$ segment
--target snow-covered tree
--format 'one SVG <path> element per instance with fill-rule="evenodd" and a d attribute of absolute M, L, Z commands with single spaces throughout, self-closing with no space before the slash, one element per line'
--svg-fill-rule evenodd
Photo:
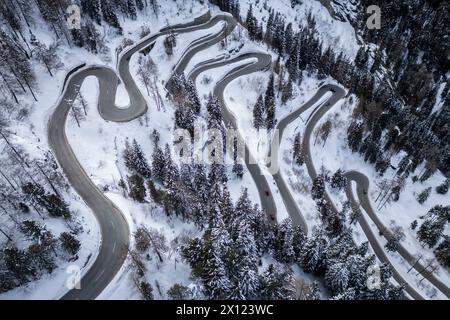
<path fill-rule="evenodd" d="M 137 174 L 128 177 L 129 190 L 130 188 L 129 196 L 135 200 L 139 202 L 144 202 L 145 200 L 146 195 L 146 191 L 143 178 L 139 175 Z"/>
<path fill-rule="evenodd" d="M 169 57 L 173 55 L 173 50 L 176 46 L 177 43 L 175 34 L 173 32 L 169 32 L 169 33 L 164 40 L 163 44 L 164 44 L 165 51 L 166 53 Z"/>
<path fill-rule="evenodd" d="M 284 268 L 278 265 L 270 264 L 267 269 L 263 272 L 261 276 L 260 289 L 260 298 L 266 300 L 288 300 L 292 298 L 294 293 L 292 270 Z"/>
<path fill-rule="evenodd" d="M 275 75 L 271 74 L 267 88 L 265 94 L 264 100 L 266 115 L 266 127 L 269 129 L 273 129 L 275 126 L 277 121 L 275 117 L 275 111 L 276 107 L 275 103 L 274 82 L 274 76 Z"/>
<path fill-rule="evenodd" d="M 52 45 L 47 46 L 39 41 L 30 30 L 30 41 L 33 48 L 33 52 L 36 59 L 44 64 L 50 76 L 53 76 L 52 70 L 56 70 L 62 66 L 62 64 L 56 52 L 58 47 L 57 43 L 50 44 Z"/>
<path fill-rule="evenodd" d="M 315 200 L 318 200 L 323 199 L 325 191 L 325 184 L 324 177 L 321 175 L 319 175 L 314 179 L 313 184 L 311 191 L 312 198 Z"/>
<path fill-rule="evenodd" d="M 260 95 L 257 100 L 256 104 L 253 108 L 253 126 L 258 130 L 263 127 L 264 127 L 265 122 L 264 115 L 264 103 L 262 95 Z"/>
<path fill-rule="evenodd" d="M 346 173 L 343 170 L 339 169 L 333 174 L 333 175 L 331 179 L 331 186 L 332 188 L 336 188 L 341 190 L 345 188 L 347 185 L 347 179 L 344 174 Z"/>
<path fill-rule="evenodd" d="M 428 198 L 431 193 L 432 189 L 431 187 L 424 189 L 417 197 L 417 201 L 421 204 L 423 204 Z"/>
<path fill-rule="evenodd" d="M 304 158 L 302 148 L 302 142 L 300 133 L 297 133 L 295 136 L 294 140 L 293 149 L 293 159 L 296 164 L 300 166 L 303 165 L 304 161 Z"/>
<path fill-rule="evenodd" d="M 161 183 L 163 182 L 166 175 L 166 160 L 163 152 L 161 148 L 157 145 L 156 145 L 152 155 L 152 170 L 153 178 L 157 181 Z"/>

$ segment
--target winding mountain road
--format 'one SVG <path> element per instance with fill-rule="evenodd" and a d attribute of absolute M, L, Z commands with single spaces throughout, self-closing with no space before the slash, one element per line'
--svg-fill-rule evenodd
<path fill-rule="evenodd" d="M 130 74 L 129 63 L 133 54 L 153 44 L 158 38 L 171 32 L 178 34 L 210 28 L 218 23 L 225 23 L 220 33 L 209 34 L 193 41 L 186 49 L 172 73 L 183 73 L 189 62 L 195 54 L 217 43 L 230 34 L 238 23 L 229 15 L 218 15 L 213 17 L 208 13 L 188 23 L 169 26 L 154 35 L 145 38 L 118 56 L 118 75 L 113 69 L 102 66 L 90 66 L 79 68 L 70 74 L 64 85 L 63 92 L 48 123 L 48 142 L 55 156 L 73 187 L 91 209 L 100 224 L 102 239 L 99 253 L 94 263 L 82 278 L 80 290 L 72 289 L 62 299 L 95 299 L 110 282 L 121 267 L 127 255 L 130 233 L 128 225 L 122 213 L 98 188 L 91 180 L 78 161 L 67 139 L 65 125 L 69 111 L 85 78 L 89 76 L 95 76 L 99 83 L 98 111 L 103 119 L 116 122 L 124 122 L 133 120 L 147 112 L 147 105 L 143 96 Z M 228 84 L 239 77 L 271 67 L 271 56 L 265 53 L 249 52 L 231 58 L 224 56 L 198 64 L 188 76 L 193 82 L 203 71 L 238 62 L 248 61 L 230 70 L 214 87 L 213 94 L 218 98 L 221 105 L 224 122 L 237 129 L 236 116 L 227 108 L 224 97 L 224 91 Z M 331 97 L 316 108 L 308 121 L 302 144 L 306 157 L 305 162 L 309 175 L 313 180 L 317 175 L 312 159 L 310 148 L 310 139 L 312 131 L 323 115 L 337 102 L 345 96 L 345 91 L 336 85 L 327 85 L 320 88 L 314 96 L 302 106 L 281 120 L 277 126 L 280 141 L 286 127 L 295 120 L 305 111 L 316 104 L 325 95 L 331 92 Z M 262 207 L 269 215 L 276 215 L 277 209 L 274 197 L 266 192 L 270 189 L 265 176 L 245 144 L 245 163 L 257 187 Z M 301 226 L 307 234 L 307 224 L 279 170 L 273 176 L 285 206 L 294 223 Z M 357 192 L 362 206 L 380 230 L 387 230 L 374 214 L 366 193 L 370 181 L 359 172 L 351 171 L 346 173 L 348 180 L 357 182 Z M 383 262 L 389 263 L 384 250 L 377 240 L 364 216 L 360 215 L 359 222 L 378 258 Z M 427 271 L 423 271 L 424 267 L 419 263 L 415 263 L 414 258 L 402 247 L 399 253 L 431 282 L 448 297 L 448 287 Z M 126 108 L 120 108 L 115 105 L 115 99 L 119 78 L 124 85 L 130 97 L 130 105 Z M 394 279 L 405 285 L 405 290 L 415 299 L 424 299 L 402 277 L 393 267 Z M 354 204 L 358 204 L 350 187 L 346 189 L 347 195 Z M 270 152 L 278 155 L 279 144 L 272 144 Z M 325 200 L 336 210 L 327 192 Z M 278 156 L 274 156 L 271 165 L 278 165 Z M 389 231 L 385 231 L 385 235 L 389 235 Z"/>
<path fill-rule="evenodd" d="M 356 171 L 347 171 L 345 174 L 349 182 L 346 189 L 347 196 L 349 197 L 354 204 L 359 203 L 355 201 L 351 185 L 351 181 L 356 182 L 357 186 L 356 190 L 360 205 L 364 210 L 378 229 L 386 239 L 392 238 L 393 234 L 391 230 L 385 226 L 373 209 L 368 195 L 369 185 L 369 181 L 368 177 L 361 173 Z M 402 257 L 405 260 L 418 272 L 439 290 L 448 298 L 450 298 L 450 292 L 449 287 L 436 277 L 434 273 L 431 272 L 414 256 L 400 243 L 397 251 Z M 367 224 L 364 218 L 359 217 L 359 224 Z"/>
<path fill-rule="evenodd" d="M 313 161 L 310 148 L 311 136 L 314 129 L 320 120 L 335 104 L 345 96 L 345 90 L 339 86 L 333 85 L 328 85 L 319 89 L 324 95 L 325 91 L 332 91 L 332 96 L 325 102 L 320 105 L 310 117 L 307 122 L 302 143 L 303 154 L 305 155 L 305 163 L 309 176 L 313 180 L 318 176 Z M 424 299 L 418 292 L 409 285 L 405 279 L 401 276 L 390 262 L 386 255 L 385 250 L 381 247 L 368 223 L 362 214 L 358 219 L 358 220 L 371 246 L 379 260 L 384 263 L 388 263 L 391 267 L 394 279 L 399 283 L 405 285 L 405 291 L 415 299 Z M 327 191 L 324 194 L 325 201 L 330 205 L 331 210 L 338 213 L 338 210 L 335 206 Z M 301 106 L 302 112 L 307 109 L 302 108 L 306 105 L 310 107 L 319 100 L 316 95 L 302 107 Z M 294 121 L 296 117 L 292 116 L 283 123 L 284 127 L 291 121 Z M 348 198 L 355 206 L 360 206 L 353 197 Z M 297 110 L 296 114 L 300 114 L 299 110 Z M 359 178 L 355 181 L 359 184 Z M 314 103 L 310 103 L 311 100 L 315 101 Z"/>

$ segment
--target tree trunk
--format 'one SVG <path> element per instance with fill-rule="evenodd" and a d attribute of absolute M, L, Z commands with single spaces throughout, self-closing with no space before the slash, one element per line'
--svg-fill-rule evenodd
<path fill-rule="evenodd" d="M 46 61 L 43 61 L 48 71 L 48 72 L 51 76 L 52 78 L 53 76 L 53 75 Z"/>
<path fill-rule="evenodd" d="M 0 231 L 4 236 L 5 234 L 5 236 L 8 240 L 12 242 L 13 241 L 11 237 L 9 237 L 0 227 Z"/>
<path fill-rule="evenodd" d="M 17 189 L 15 187 L 6 175 L 0 170 L 0 173 L 5 179 L 13 189 L 15 192 Z"/>
<path fill-rule="evenodd" d="M 9 85 L 8 83 L 1 72 L 0 71 L 0 76 L 1 76 L 6 86 L 10 92 L 14 99 L 17 104 L 19 103 L 19 102 L 16 95 L 12 89 Z"/>
<path fill-rule="evenodd" d="M 28 81 L 24 78 L 25 82 L 33 97 L 36 102 L 38 101 Z"/>
<path fill-rule="evenodd" d="M 30 24 L 20 4 L 20 3 L 17 2 L 17 0 L 16 1 L 17 5 L 18 6 L 21 13 L 22 13 L 22 17 L 23 16 L 25 21 L 28 28 L 31 28 Z"/>
<path fill-rule="evenodd" d="M 39 169 L 50 185 L 52 189 L 55 193 L 57 195 L 60 197 L 61 197 L 59 193 L 49 178 L 45 173 L 41 166 L 36 162 L 36 165 Z"/>
<path fill-rule="evenodd" d="M 0 134 L 7 144 L 14 152 L 19 158 L 22 163 L 26 163 L 25 164 L 29 169 L 30 167 L 22 157 L 12 144 L 11 144 L 3 133 L 3 132 L 0 131 Z"/>
<path fill-rule="evenodd" d="M 19 78 L 12 67 L 10 66 L 9 66 L 11 71 L 15 77 L 17 81 L 21 87 L 24 93 L 25 91 L 26 93 L 26 90 Z"/>
<path fill-rule="evenodd" d="M 80 127 L 80 123 L 77 115 L 74 109 L 74 107 L 72 104 L 72 112 L 73 116 L 77 123 L 78 127 Z"/>

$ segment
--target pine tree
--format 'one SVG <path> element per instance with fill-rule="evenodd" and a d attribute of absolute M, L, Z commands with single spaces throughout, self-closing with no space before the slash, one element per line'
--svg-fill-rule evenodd
<path fill-rule="evenodd" d="M 292 98 L 293 94 L 293 79 L 290 75 L 288 79 L 284 84 L 282 90 L 282 103 L 285 104 Z"/>
<path fill-rule="evenodd" d="M 274 77 L 273 73 L 270 77 L 268 86 L 266 90 L 265 95 L 264 101 L 267 119 L 266 117 L 266 126 L 269 130 L 274 128 L 276 124 L 275 113 L 275 104 L 274 83 Z"/>
<path fill-rule="evenodd" d="M 142 11 L 144 8 L 144 1 L 142 0 L 136 0 L 136 6 L 139 11 Z"/>
<path fill-rule="evenodd" d="M 103 44 L 99 34 L 96 29 L 92 22 L 88 20 L 85 24 L 83 29 L 84 33 L 83 35 L 85 44 L 87 49 L 93 53 L 98 53 Z"/>
<path fill-rule="evenodd" d="M 133 139 L 131 147 L 127 139 L 125 142 L 125 149 L 123 154 L 125 162 L 126 167 L 132 172 L 136 172 L 144 178 L 147 179 L 151 178 L 151 171 L 150 167 L 140 146 L 135 139 Z"/>
<path fill-rule="evenodd" d="M 166 38 L 165 38 L 163 43 L 164 45 L 165 51 L 166 53 L 169 57 L 173 55 L 173 50 L 176 46 L 177 43 L 175 34 L 173 32 L 169 32 L 169 33 Z"/>
<path fill-rule="evenodd" d="M 238 224 L 240 220 L 244 220 L 248 222 L 252 227 L 253 228 L 254 227 L 257 220 L 256 219 L 256 214 L 253 207 L 250 199 L 248 195 L 248 190 L 245 188 L 242 192 L 235 206 L 235 215 L 238 219 L 234 222 Z M 238 225 L 235 225 L 236 229 Z"/>
<path fill-rule="evenodd" d="M 447 193 L 450 186 L 450 179 L 446 179 L 442 184 L 437 187 L 436 188 L 436 192 L 439 194 L 445 195 Z"/>
<path fill-rule="evenodd" d="M 30 278 L 36 274 L 36 270 L 33 265 L 31 265 L 29 257 L 25 251 L 13 246 L 8 248 L 3 249 L 2 256 L 5 266 L 9 273 L 9 276 L 13 278 L 13 280 L 10 280 L 10 284 L 5 289 L 5 285 L 2 280 L 1 286 L 4 291 L 8 290 L 25 283 L 29 281 Z M 6 276 L 4 282 L 7 282 L 7 277 Z"/>
<path fill-rule="evenodd" d="M 218 129 L 221 127 L 222 121 L 222 115 L 220 103 L 216 96 L 210 95 L 208 99 L 207 105 L 206 107 L 208 114 L 208 129 L 212 129 L 213 128 Z"/>
<path fill-rule="evenodd" d="M 11 2 L 11 8 L 6 2 L 2 2 L 0 5 L 0 14 L 4 20 L 14 31 L 14 32 L 18 31 L 17 32 L 21 33 L 21 25 L 20 21 L 16 15 L 16 12 L 13 12 L 16 10 L 13 4 Z"/>
<path fill-rule="evenodd" d="M 116 14 L 112 3 L 108 0 L 104 1 L 100 1 L 102 16 L 103 16 L 103 20 L 113 27 L 117 29 L 120 35 L 121 33 L 122 35 L 122 27 L 121 27 Z"/>
<path fill-rule="evenodd" d="M 302 166 L 304 162 L 304 160 L 302 148 L 301 137 L 300 133 L 297 133 L 295 136 L 294 140 L 293 149 L 293 159 L 296 164 L 300 166 Z"/>
<path fill-rule="evenodd" d="M 154 298 L 153 293 L 153 289 L 149 282 L 143 281 L 139 283 L 139 290 L 141 293 L 144 300 L 153 300 Z"/>
<path fill-rule="evenodd" d="M 61 247 L 67 252 L 72 255 L 76 255 L 78 252 L 81 246 L 81 244 L 79 240 L 71 234 L 67 232 L 62 232 L 59 237 L 59 241 L 61 242 Z"/>
<path fill-rule="evenodd" d="M 285 219 L 278 228 L 275 236 L 274 243 L 275 256 L 278 261 L 286 263 L 290 263 L 294 262 L 295 258 L 294 245 L 294 232 L 291 219 Z"/>
<path fill-rule="evenodd" d="M 186 79 L 185 85 L 185 89 L 187 92 L 188 100 L 190 107 L 197 116 L 200 113 L 201 109 L 201 104 L 195 84 L 189 79 Z"/>
<path fill-rule="evenodd" d="M 46 271 L 51 274 L 56 267 L 55 258 L 55 249 L 57 240 L 54 238 L 53 234 L 49 231 L 45 231 L 41 236 L 38 242 L 36 242 L 29 246 L 27 250 L 27 255 L 33 268 L 39 272 Z"/>
<path fill-rule="evenodd" d="M 289 54 L 292 50 L 292 46 L 294 42 L 294 36 L 292 27 L 292 23 L 288 23 L 288 24 L 284 33 L 284 34 L 285 54 Z"/>
<path fill-rule="evenodd" d="M 131 171 L 135 170 L 136 168 L 135 164 L 136 162 L 136 156 L 133 150 L 133 149 L 129 143 L 128 138 L 125 142 L 125 148 L 123 154 L 125 164 L 127 168 Z"/>
<path fill-rule="evenodd" d="M 261 299 L 268 300 L 284 300 L 291 299 L 294 294 L 292 280 L 293 282 L 292 271 L 289 269 L 285 269 L 283 270 L 280 266 L 271 264 L 261 275 L 260 290 Z"/>
<path fill-rule="evenodd" d="M 71 29 L 71 34 L 73 43 L 77 46 L 81 48 L 84 47 L 85 43 L 84 42 L 84 38 L 82 32 L 78 29 Z"/>
<path fill-rule="evenodd" d="M 189 289 L 189 287 L 176 283 L 167 291 L 167 296 L 172 300 L 191 300 L 193 295 L 193 293 L 191 289 Z"/>
<path fill-rule="evenodd" d="M 48 194 L 46 195 L 45 196 L 45 206 L 49 214 L 54 217 L 62 217 L 67 218 L 67 219 L 71 217 L 71 213 L 69 209 L 69 204 L 62 198 L 58 195 L 54 194 Z"/>
<path fill-rule="evenodd" d="M 100 9 L 100 5 L 98 0 L 81 0 L 81 10 L 83 14 L 86 14 L 99 25 L 101 24 Z"/>
<path fill-rule="evenodd" d="M 206 251 L 207 257 L 204 268 L 203 274 L 205 290 L 208 296 L 213 299 L 224 299 L 229 296 L 231 289 L 231 284 L 225 269 L 225 265 L 219 253 L 225 248 L 221 248 L 218 244 L 211 240 Z"/>
<path fill-rule="evenodd" d="M 228 187 L 224 186 L 222 192 L 222 196 L 219 202 L 219 209 L 224 222 L 226 226 L 230 226 L 236 217 L 235 218 L 234 206 L 231 197 L 230 193 L 227 188 Z"/>
<path fill-rule="evenodd" d="M 237 160 L 236 160 L 233 165 L 232 171 L 239 179 L 243 179 L 242 178 L 244 174 L 244 169 L 242 164 Z"/>
<path fill-rule="evenodd" d="M 139 202 L 144 202 L 145 200 L 146 195 L 146 191 L 143 178 L 139 175 L 135 174 L 129 177 L 128 178 L 128 182 L 130 190 L 129 195 L 130 197 Z"/>
<path fill-rule="evenodd" d="M 427 219 L 423 222 L 419 229 L 417 233 L 417 238 L 422 242 L 426 244 L 431 248 L 435 246 L 441 237 L 446 223 L 450 221 L 450 206 L 445 206 L 438 205 L 429 210 L 429 211 L 426 215 Z"/>
<path fill-rule="evenodd" d="M 356 122 L 352 122 L 349 127 L 347 133 L 348 142 L 350 147 L 353 152 L 357 151 L 360 147 L 362 141 L 363 135 L 363 129 L 361 124 Z"/>
<path fill-rule="evenodd" d="M 154 182 L 151 180 L 149 180 L 147 184 L 150 195 L 153 201 L 158 204 L 161 204 L 163 200 L 164 195 L 163 194 L 160 190 L 156 189 Z"/>
<path fill-rule="evenodd" d="M 422 191 L 417 197 L 417 201 L 421 204 L 423 204 L 428 198 L 431 193 L 432 188 L 430 187 Z"/>
<path fill-rule="evenodd" d="M 190 107 L 186 106 L 179 106 L 177 110 L 175 112 L 175 126 L 179 128 L 186 129 L 190 134 L 192 138 L 194 135 L 194 126 L 196 118 L 196 117 L 193 111 Z"/>
<path fill-rule="evenodd" d="M 400 246 L 400 242 L 405 236 L 404 234 L 400 228 L 395 228 L 391 237 L 390 236 L 385 246 L 385 248 L 389 251 L 394 252 L 398 251 L 398 250 Z"/>
<path fill-rule="evenodd" d="M 318 200 L 323 199 L 325 191 L 325 185 L 324 178 L 322 175 L 318 175 L 313 181 L 313 185 L 311 191 L 312 198 L 315 200 Z"/>
<path fill-rule="evenodd" d="M 241 221 L 239 225 L 239 230 L 234 245 L 236 264 L 232 266 L 233 275 L 232 279 L 233 287 L 231 295 L 231 299 L 251 299 L 255 297 L 258 289 L 259 282 L 257 266 L 258 254 L 256 243 L 251 228 L 246 221 Z"/>
<path fill-rule="evenodd" d="M 128 16 L 133 20 L 135 20 L 137 16 L 137 13 L 136 4 L 135 0 L 125 0 L 127 1 L 126 5 L 127 5 Z"/>
<path fill-rule="evenodd" d="M 251 3 L 250 6 L 248 10 L 245 22 L 245 25 L 249 33 L 249 36 L 251 40 L 256 40 L 257 30 L 257 21 L 255 17 L 253 15 L 253 7 Z"/>
<path fill-rule="evenodd" d="M 134 138 L 133 140 L 132 145 L 134 156 L 135 154 L 135 164 L 134 162 L 136 172 L 148 180 L 151 176 L 151 171 L 150 167 L 140 146 Z"/>
<path fill-rule="evenodd" d="M 206 176 L 205 167 L 203 164 L 195 164 L 194 169 L 194 178 L 193 180 L 194 188 L 201 202 L 204 203 L 207 201 L 208 195 L 208 180 Z"/>
<path fill-rule="evenodd" d="M 324 230 L 319 230 L 314 233 L 312 237 L 308 238 L 303 247 L 301 248 L 299 258 L 299 264 L 305 272 L 311 272 L 316 274 L 320 274 L 325 270 L 324 261 L 326 252 L 328 245 L 328 240 L 323 231 Z"/>
<path fill-rule="evenodd" d="M 364 70 L 364 72 L 367 68 L 367 65 L 369 56 L 369 52 L 367 48 L 367 51 L 364 46 L 361 46 L 358 51 L 355 60 L 355 65 L 359 68 Z"/>
<path fill-rule="evenodd" d="M 155 146 L 155 148 L 152 155 L 152 170 L 153 178 L 157 181 L 161 183 L 163 182 L 166 175 L 166 160 L 163 152 L 159 146 Z"/>
<path fill-rule="evenodd" d="M 446 235 L 443 236 L 444 240 L 436 247 L 435 252 L 436 259 L 445 267 L 448 268 L 450 267 L 450 236 Z"/>
<path fill-rule="evenodd" d="M 26 220 L 21 223 L 21 224 L 19 228 L 22 233 L 30 240 L 39 240 L 42 235 L 42 234 L 46 229 L 43 225 L 35 221 L 31 220 Z"/>
<path fill-rule="evenodd" d="M 258 130 L 263 127 L 264 127 L 264 103 L 262 95 L 260 95 L 257 100 L 256 104 L 253 108 L 253 126 Z"/>
<path fill-rule="evenodd" d="M 300 50 L 299 35 L 297 35 L 294 40 L 294 43 L 292 44 L 288 59 L 286 64 L 289 74 L 293 81 L 297 81 L 300 73 Z"/>
<path fill-rule="evenodd" d="M 334 295 L 342 293 L 346 290 L 349 284 L 350 279 L 350 275 L 348 270 L 346 264 L 342 262 L 338 262 L 333 264 L 327 268 L 325 275 L 325 284 L 330 291 Z"/>

